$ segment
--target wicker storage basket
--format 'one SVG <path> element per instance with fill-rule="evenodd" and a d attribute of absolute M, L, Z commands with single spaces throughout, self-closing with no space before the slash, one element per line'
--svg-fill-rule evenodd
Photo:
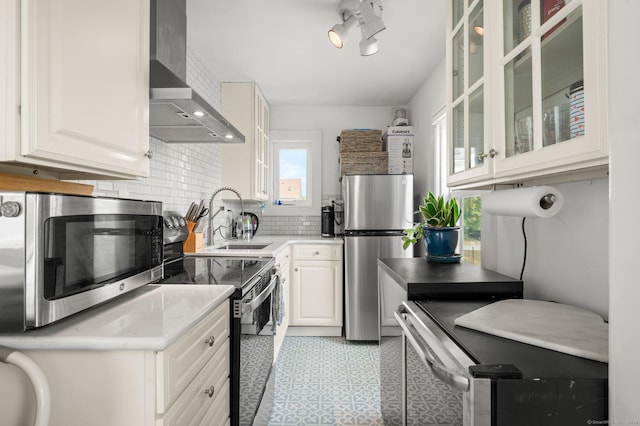
<path fill-rule="evenodd" d="M 340 168 L 341 176 L 345 175 L 366 174 L 388 174 L 388 153 L 383 151 L 381 152 L 343 152 L 340 157 Z"/>

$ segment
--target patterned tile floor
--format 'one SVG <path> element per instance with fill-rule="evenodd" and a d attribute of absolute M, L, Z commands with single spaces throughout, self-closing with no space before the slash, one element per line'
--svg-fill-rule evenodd
<path fill-rule="evenodd" d="M 269 422 L 269 426 L 359 425 L 357 426 L 383 425 L 380 409 L 379 382 L 379 351 L 377 343 L 369 342 L 351 342 L 339 337 L 308 337 L 286 336 L 276 364 L 275 393 L 273 408 Z"/>

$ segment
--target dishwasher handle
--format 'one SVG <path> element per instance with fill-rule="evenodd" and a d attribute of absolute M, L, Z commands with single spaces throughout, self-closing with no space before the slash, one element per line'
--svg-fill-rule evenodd
<path fill-rule="evenodd" d="M 411 326 L 402 316 L 403 314 L 412 315 L 401 305 L 395 313 L 394 311 L 394 317 L 405 334 L 407 338 L 419 355 L 421 359 L 429 368 L 438 379 L 456 389 L 463 391 L 468 391 L 470 387 L 470 383 L 468 378 L 453 371 L 449 370 L 435 359 L 428 350 L 422 339 L 416 331 L 412 330 Z"/>
<path fill-rule="evenodd" d="M 265 301 L 273 291 L 276 285 L 278 279 L 278 275 L 273 275 L 268 286 L 263 289 L 255 298 L 248 302 L 243 302 L 242 307 L 242 313 L 244 314 L 251 313 Z"/>

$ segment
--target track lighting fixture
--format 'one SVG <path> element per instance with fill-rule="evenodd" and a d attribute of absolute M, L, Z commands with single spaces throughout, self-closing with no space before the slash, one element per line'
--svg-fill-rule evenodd
<path fill-rule="evenodd" d="M 383 8 L 382 4 L 382 0 L 342 0 L 339 5 L 338 9 L 342 19 L 342 23 L 334 25 L 328 33 L 329 38 L 333 45 L 341 49 L 348 38 L 348 34 L 355 26 L 359 26 L 361 31 L 361 40 L 359 44 L 360 52 L 361 56 L 368 56 L 377 53 L 378 49 L 377 41 L 374 36 L 386 28 L 381 16 Z"/>

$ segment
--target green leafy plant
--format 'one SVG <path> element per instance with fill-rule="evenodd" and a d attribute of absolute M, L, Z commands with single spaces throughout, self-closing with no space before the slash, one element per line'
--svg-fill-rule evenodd
<path fill-rule="evenodd" d="M 423 220 L 415 224 L 412 228 L 406 229 L 402 232 L 406 235 L 402 236 L 403 248 L 407 249 L 410 245 L 414 244 L 424 236 L 424 227 L 434 227 L 438 228 L 447 227 L 455 227 L 460 217 L 460 210 L 456 199 L 452 198 L 445 202 L 443 195 L 437 197 L 430 191 L 424 199 L 422 204 L 419 207 L 419 213 L 421 213 Z"/>

